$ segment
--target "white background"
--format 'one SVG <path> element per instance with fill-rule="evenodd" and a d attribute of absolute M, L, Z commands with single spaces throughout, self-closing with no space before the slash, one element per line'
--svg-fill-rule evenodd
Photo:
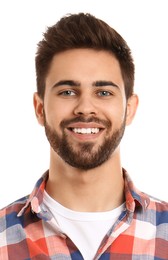
<path fill-rule="evenodd" d="M 29 1 L 17 0 L 13 1 L 6 0 L 0 2 L 0 208 L 13 201 L 31 192 L 36 181 L 49 166 L 49 147 L 45 137 L 44 130 L 36 121 L 33 108 L 32 97 L 33 93 L 36 89 L 34 62 L 37 42 L 41 40 L 46 27 L 54 24 L 60 18 L 67 13 L 88 12 L 104 20 L 117 30 L 126 40 L 131 49 L 135 60 L 136 70 L 135 92 L 139 95 L 140 102 L 136 117 L 132 125 L 127 128 L 122 144 L 122 165 L 127 169 L 138 188 L 163 200 L 168 200 L 167 181 L 168 171 L 167 167 L 168 155 L 167 149 L 168 145 L 168 74 L 168 13 L 167 0 L 115 0 L 104 1 L 54 0 L 39 0 Z"/>

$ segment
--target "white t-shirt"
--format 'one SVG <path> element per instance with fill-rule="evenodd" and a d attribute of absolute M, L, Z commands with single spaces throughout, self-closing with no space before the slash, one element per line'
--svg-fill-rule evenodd
<path fill-rule="evenodd" d="M 83 256 L 85 260 L 92 260 L 94 257 L 100 245 L 100 244 L 104 237 L 115 222 L 125 207 L 125 203 L 117 208 L 110 211 L 104 212 L 77 212 L 66 208 L 50 197 L 46 191 L 44 193 L 44 198 L 43 202 L 44 206 L 48 208 L 48 209 L 52 214 L 57 223 L 62 231 L 70 238 L 77 247 Z"/>

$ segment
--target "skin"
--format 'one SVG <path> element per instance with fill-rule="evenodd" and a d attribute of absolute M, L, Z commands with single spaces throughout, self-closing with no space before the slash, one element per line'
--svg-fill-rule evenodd
<path fill-rule="evenodd" d="M 86 142 L 92 143 L 92 153 L 96 152 L 101 145 L 106 137 L 110 137 L 121 125 L 125 118 L 127 126 L 131 123 L 135 115 L 138 103 L 138 97 L 134 94 L 127 101 L 125 95 L 124 85 L 119 64 L 116 58 L 110 53 L 106 51 L 100 51 L 89 49 L 73 49 L 55 55 L 52 61 L 51 66 L 46 79 L 46 86 L 44 100 L 39 97 L 37 93 L 34 94 L 34 102 L 35 112 L 39 123 L 44 126 L 45 119 L 51 129 L 57 132 L 60 137 L 64 134 L 60 125 L 62 121 L 77 118 L 80 116 L 87 119 L 93 117 L 110 122 L 112 127 L 108 128 L 102 123 L 98 124 L 93 122 L 87 123 L 79 122 L 71 124 L 64 129 L 68 141 L 71 145 L 76 153 L 80 153 L 81 147 Z M 74 167 L 64 161 L 51 147 L 50 152 L 49 178 L 46 186 L 46 190 L 50 196 L 66 207 L 76 211 L 91 212 L 107 211 L 116 208 L 124 202 L 124 185 L 120 155 L 120 147 L 118 146 L 108 159 L 98 167 L 86 170 Z M 97 134 L 80 134 L 69 130 L 69 127 L 74 128 L 102 128 Z M 86 152 L 83 156 L 89 159 L 89 153 Z M 101 81 L 100 86 L 96 83 Z"/>

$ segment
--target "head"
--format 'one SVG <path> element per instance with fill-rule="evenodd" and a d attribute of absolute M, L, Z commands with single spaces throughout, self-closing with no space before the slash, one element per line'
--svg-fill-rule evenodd
<path fill-rule="evenodd" d="M 38 47 L 36 58 L 36 67 L 37 87 L 37 91 L 40 97 L 43 99 L 45 94 L 46 77 L 48 72 L 50 68 L 51 63 L 55 55 L 64 51 L 73 49 L 88 48 L 98 50 L 104 50 L 110 52 L 115 56 L 119 63 L 124 83 L 125 90 L 125 94 L 127 99 L 133 94 L 134 78 L 134 65 L 130 49 L 124 39 L 111 27 L 103 21 L 89 14 L 80 13 L 76 14 L 68 15 L 64 17 L 54 25 L 48 28 L 44 35 L 43 40 L 39 42 Z"/>
<path fill-rule="evenodd" d="M 34 100 L 35 108 L 39 123 L 45 126 L 46 134 L 50 144 L 52 153 L 63 159 L 63 161 L 76 168 L 87 170 L 100 166 L 109 159 L 112 155 L 117 153 L 120 141 L 124 133 L 125 125 L 130 123 L 136 110 L 136 99 L 131 97 L 133 96 L 134 74 L 134 66 L 130 49 L 122 38 L 117 32 L 104 22 L 89 14 L 81 14 L 67 16 L 61 19 L 56 25 L 49 27 L 44 35 L 44 39 L 39 44 L 36 59 L 37 85 L 37 93 Z"/>

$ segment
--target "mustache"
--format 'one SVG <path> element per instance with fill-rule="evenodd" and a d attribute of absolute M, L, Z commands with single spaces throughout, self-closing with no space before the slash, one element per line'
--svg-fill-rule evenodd
<path fill-rule="evenodd" d="M 83 122 L 86 123 L 90 123 L 92 122 L 100 124 L 107 128 L 110 128 L 112 125 L 110 121 L 109 120 L 105 120 L 94 117 L 90 117 L 88 118 L 81 116 L 73 118 L 72 119 L 62 120 L 60 124 L 60 125 L 62 129 L 68 127 L 69 124 L 74 123 L 79 123 Z"/>

